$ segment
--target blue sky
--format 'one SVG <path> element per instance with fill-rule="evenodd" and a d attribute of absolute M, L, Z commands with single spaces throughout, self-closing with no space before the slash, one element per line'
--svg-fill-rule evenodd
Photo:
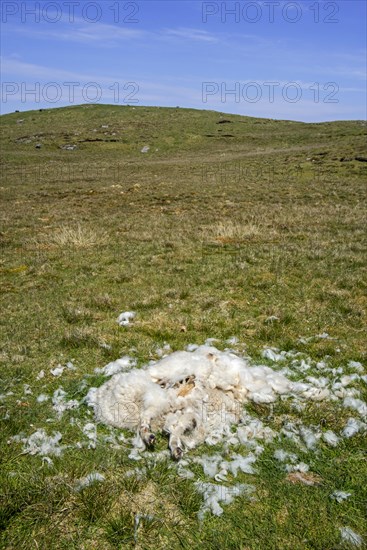
<path fill-rule="evenodd" d="M 1 58 L 2 78 L 1 113 L 85 103 L 102 103 L 191 107 L 254 116 L 306 121 L 366 119 L 366 3 L 361 0 L 302 0 L 298 1 L 276 0 L 239 1 L 159 0 L 132 1 L 102 0 L 97 1 L 77 0 L 61 1 L 1 0 Z"/>

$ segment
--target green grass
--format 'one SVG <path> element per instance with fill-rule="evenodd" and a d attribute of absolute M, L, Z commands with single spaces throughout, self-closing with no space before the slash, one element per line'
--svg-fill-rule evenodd
<path fill-rule="evenodd" d="M 206 516 L 201 525 L 196 518 L 202 501 L 191 480 L 180 480 L 169 460 L 152 467 L 147 461 L 142 479 L 125 473 L 143 464 L 129 460 L 127 448 L 116 449 L 102 439 L 112 434 L 107 427 L 99 427 L 97 449 L 77 448 L 77 441 L 86 442 L 80 428 L 93 418 L 85 406 L 65 412 L 61 419 L 56 419 L 50 401 L 37 403 L 39 393 L 51 394 L 61 385 L 71 399 L 81 399 L 88 390 L 79 387 L 85 374 L 93 374 L 87 384 L 99 385 L 104 379 L 93 370 L 122 355 L 132 353 L 140 365 L 157 358 L 156 348 L 168 342 L 174 351 L 215 336 L 223 348 L 225 339 L 235 335 L 257 361 L 264 345 L 301 351 L 316 361 L 328 356 L 332 365 L 345 367 L 349 359 L 365 363 L 366 293 L 365 185 L 367 164 L 355 158 L 366 157 L 366 125 L 361 121 L 309 124 L 251 118 L 198 110 L 86 105 L 77 107 L 9 114 L 2 117 L 2 166 L 0 235 L 2 291 L 0 393 L 14 392 L 0 402 L 1 436 L 1 527 L 3 548 L 177 548 L 283 550 L 341 548 L 339 527 L 347 525 L 367 537 L 365 516 L 367 467 L 364 436 L 358 435 L 332 449 L 322 444 L 319 452 L 302 457 L 322 480 L 320 485 L 291 484 L 273 456 L 276 445 L 268 445 L 256 464 L 258 476 L 239 474 L 238 481 L 256 485 L 255 500 L 237 496 L 220 517 Z M 353 413 L 334 403 L 313 404 L 300 414 L 283 402 L 276 405 L 268 425 L 278 429 L 286 417 L 337 431 Z M 21 432 L 28 436 L 39 428 L 63 433 L 62 444 L 70 447 L 48 467 L 39 456 L 22 455 L 22 445 L 8 440 Z M 105 476 L 105 481 L 77 491 L 78 480 L 96 470 Z M 133 325 L 119 328 L 115 318 L 125 309 L 138 312 Z M 49 369 L 72 360 L 78 370 L 65 370 L 60 379 L 52 376 Z M 329 497 L 335 489 L 350 491 L 353 496 L 339 505 Z M 251 414 L 263 418 L 269 415 L 268 409 L 250 405 Z M 314 339 L 298 341 L 327 331 L 335 340 Z M 167 448 L 164 436 L 157 439 L 159 451 Z M 72 152 L 60 148 L 68 144 L 78 145 Z M 24 394 L 24 384 L 30 384 L 33 394 Z M 148 154 L 139 152 L 144 145 L 150 145 Z M 208 481 L 198 466 L 196 474 Z M 46 376 L 37 381 L 41 368 Z M 216 124 L 222 118 L 232 123 Z"/>

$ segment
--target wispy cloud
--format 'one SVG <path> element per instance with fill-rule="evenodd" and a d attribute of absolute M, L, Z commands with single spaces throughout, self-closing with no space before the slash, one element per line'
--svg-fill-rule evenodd
<path fill-rule="evenodd" d="M 74 42 L 107 47 L 116 46 L 116 44 L 122 41 L 140 40 L 153 41 L 166 40 L 168 39 L 192 42 L 215 43 L 220 41 L 219 36 L 213 34 L 205 30 L 190 28 L 167 28 L 150 31 L 140 28 L 123 27 L 116 25 L 98 22 L 92 24 L 86 22 L 80 18 L 74 18 L 73 22 L 61 21 L 54 25 L 46 24 L 40 24 L 36 26 L 18 25 L 7 25 L 6 30 L 9 32 L 23 35 L 35 39 Z"/>
<path fill-rule="evenodd" d="M 45 24 L 31 27 L 24 25 L 7 25 L 6 30 L 12 33 L 15 33 L 35 39 L 46 40 L 74 42 L 102 46 L 112 46 L 121 41 L 146 38 L 150 34 L 141 29 L 121 27 L 113 25 L 102 23 L 89 24 L 82 20 L 78 21 L 77 19 L 72 23 L 61 23 L 57 25 L 50 26 Z"/>
<path fill-rule="evenodd" d="M 211 42 L 211 43 L 219 41 L 218 37 L 206 31 L 200 29 L 186 28 L 178 28 L 176 29 L 166 29 L 162 31 L 162 35 L 183 39 L 188 41 Z"/>

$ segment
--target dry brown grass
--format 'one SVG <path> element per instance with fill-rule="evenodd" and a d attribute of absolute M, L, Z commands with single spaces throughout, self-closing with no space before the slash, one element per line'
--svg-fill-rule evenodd
<path fill-rule="evenodd" d="M 64 247 L 87 248 L 105 244 L 108 242 L 108 236 L 106 232 L 86 226 L 78 222 L 76 225 L 63 225 L 54 231 L 48 238 L 49 242 L 60 247 Z"/>

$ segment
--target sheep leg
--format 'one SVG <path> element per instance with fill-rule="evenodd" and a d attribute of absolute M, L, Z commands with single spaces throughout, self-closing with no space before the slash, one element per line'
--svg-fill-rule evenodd
<path fill-rule="evenodd" d="M 155 441 L 155 435 L 152 433 L 150 424 L 151 420 L 150 416 L 146 416 L 145 418 L 142 418 L 140 425 L 139 432 L 140 436 L 144 443 L 147 447 L 151 447 L 154 445 Z"/>
<path fill-rule="evenodd" d="M 182 458 L 183 454 L 183 446 L 181 441 L 179 437 L 174 433 L 170 433 L 169 442 L 169 446 L 173 459 L 178 461 Z"/>
<path fill-rule="evenodd" d="M 183 435 L 194 430 L 197 424 L 194 414 L 190 413 L 185 413 L 187 414 L 182 415 L 177 419 L 175 424 L 171 424 L 168 430 L 170 435 L 169 440 L 169 446 L 171 453 L 172 457 L 176 460 L 180 460 L 183 455 L 183 448 L 184 446 L 181 439 L 182 435 Z"/>

